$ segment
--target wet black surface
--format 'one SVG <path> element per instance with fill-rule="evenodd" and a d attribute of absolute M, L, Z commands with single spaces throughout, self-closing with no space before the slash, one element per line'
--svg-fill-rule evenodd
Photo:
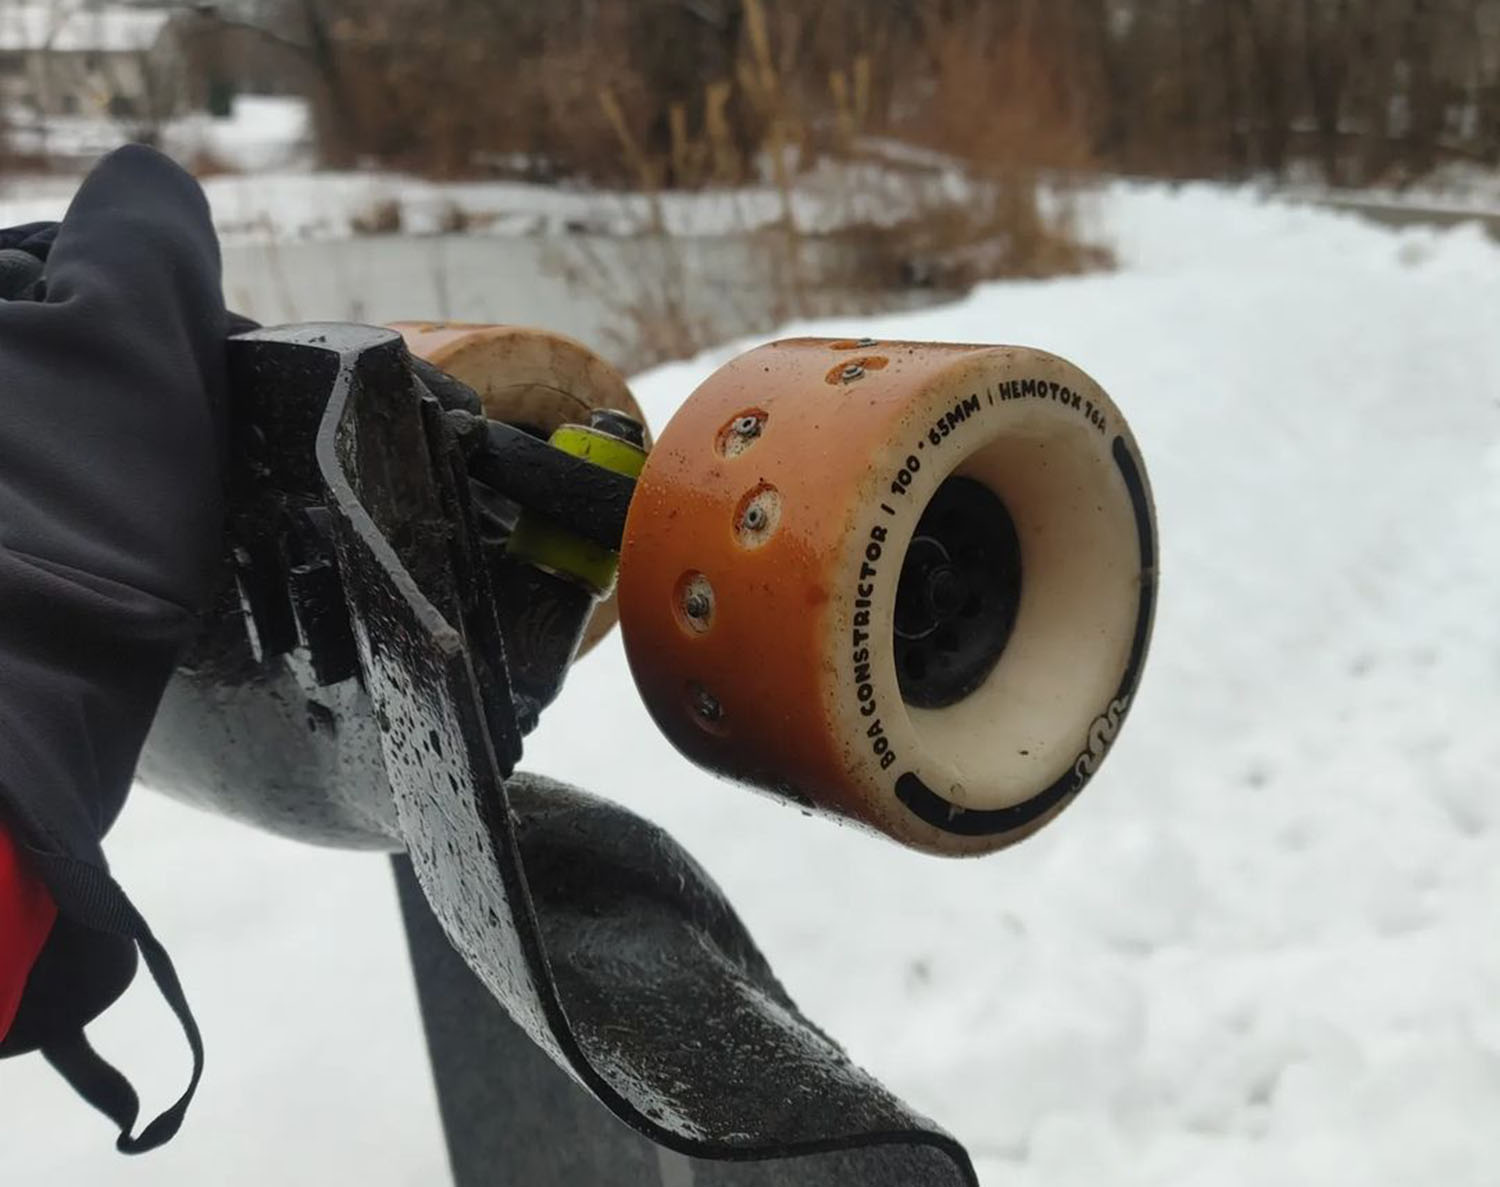
<path fill-rule="evenodd" d="M 871 1093 L 831 1069 L 832 1098 L 808 1099 L 820 1082 L 799 1069 L 801 1041 L 788 1045 L 788 1027 L 804 1024 L 714 886 L 668 836 L 614 805 L 551 781 L 520 773 L 508 785 L 537 916 L 564 1004 L 586 1050 L 611 1052 L 616 1071 L 642 1080 L 669 1074 L 716 1096 L 721 1122 L 735 1128 L 700 1136 L 696 1158 L 667 1150 L 620 1121 L 545 1055 L 497 1004 L 445 940 L 403 859 L 398 859 L 398 880 L 456 1182 L 463 1185 L 526 1183 L 530 1187 L 608 1184 L 612 1187 L 886 1187 L 966 1183 L 960 1153 L 935 1133 L 909 1129 L 915 1119 L 878 1087 Z M 745 1130 L 746 1119 L 780 1114 L 787 1131 L 815 1132 L 822 1125 L 837 1148 L 815 1152 L 816 1139 L 797 1148 L 766 1130 Z M 732 985 L 738 1002 L 692 1037 L 672 1032 L 710 1012 Z M 765 1091 L 764 1072 L 779 1062 L 788 1076 L 770 1099 L 743 1104 L 744 1094 Z M 764 1039 L 749 1068 L 732 1063 L 736 1050 L 758 1030 Z M 629 1066 L 646 1043 L 668 1057 L 645 1068 Z M 906 1127 L 858 1136 L 857 1124 L 890 1121 L 896 1115 Z M 831 1127 L 829 1111 L 847 1107 L 851 1093 L 862 1098 Z M 687 895 L 704 908 L 695 915 L 680 910 Z M 791 1014 L 764 1010 L 759 994 Z M 653 872 L 643 880 L 635 875 L 644 857 Z M 600 894 L 622 884 L 632 889 L 626 895 Z M 697 1001 L 684 1018 L 682 1000 Z"/>

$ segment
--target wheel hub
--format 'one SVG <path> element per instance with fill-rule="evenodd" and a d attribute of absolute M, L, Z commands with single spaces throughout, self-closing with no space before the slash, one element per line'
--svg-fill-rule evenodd
<path fill-rule="evenodd" d="M 958 702 L 982 684 L 1000 658 L 1014 625 L 1020 595 L 1021 563 L 1019 542 L 1014 524 L 1002 501 L 981 482 L 954 476 L 943 483 L 923 513 L 902 564 L 894 612 L 894 641 L 898 683 L 904 702 L 917 708 L 940 708 Z"/>

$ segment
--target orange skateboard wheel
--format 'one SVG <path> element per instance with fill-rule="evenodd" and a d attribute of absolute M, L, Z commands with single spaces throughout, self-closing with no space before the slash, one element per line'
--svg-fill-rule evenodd
<path fill-rule="evenodd" d="M 588 424 L 590 412 L 601 407 L 623 412 L 645 425 L 644 416 L 621 373 L 581 343 L 564 335 L 529 327 L 448 322 L 400 322 L 389 327 L 401 333 L 411 353 L 436 366 L 476 391 L 489 418 L 533 429 L 545 438 L 563 424 Z M 577 651 L 580 658 L 607 634 L 619 617 L 614 594 L 598 602 Z"/>
<path fill-rule="evenodd" d="M 1019 347 L 799 339 L 764 345 L 728 363 L 691 394 L 646 461 L 627 519 L 618 590 L 624 641 L 635 682 L 658 725 L 682 753 L 708 770 L 939 854 L 980 854 L 1020 840 L 1055 816 L 1094 775 L 1132 703 L 1149 644 L 1155 604 L 1156 530 L 1148 479 L 1134 440 L 1115 404 L 1091 378 L 1056 355 Z"/>

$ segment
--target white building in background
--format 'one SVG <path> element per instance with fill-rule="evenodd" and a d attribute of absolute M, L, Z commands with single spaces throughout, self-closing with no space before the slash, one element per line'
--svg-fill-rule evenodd
<path fill-rule="evenodd" d="M 189 98 L 183 53 L 175 29 L 182 10 L 93 3 L 83 0 L 0 0 L 0 103 L 12 117 L 90 116 L 156 122 L 185 110 Z"/>

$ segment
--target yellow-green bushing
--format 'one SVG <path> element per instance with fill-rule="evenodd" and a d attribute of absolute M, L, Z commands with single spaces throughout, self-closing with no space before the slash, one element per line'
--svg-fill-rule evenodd
<path fill-rule="evenodd" d="M 508 543 L 508 552 L 519 559 L 543 569 L 581 582 L 600 598 L 613 588 L 618 568 L 618 554 L 561 527 L 541 513 L 527 509 L 522 512 Z M 640 475 L 646 458 L 646 451 L 633 443 L 582 425 L 566 424 L 554 431 L 548 442 L 556 449 L 634 479 Z"/>

